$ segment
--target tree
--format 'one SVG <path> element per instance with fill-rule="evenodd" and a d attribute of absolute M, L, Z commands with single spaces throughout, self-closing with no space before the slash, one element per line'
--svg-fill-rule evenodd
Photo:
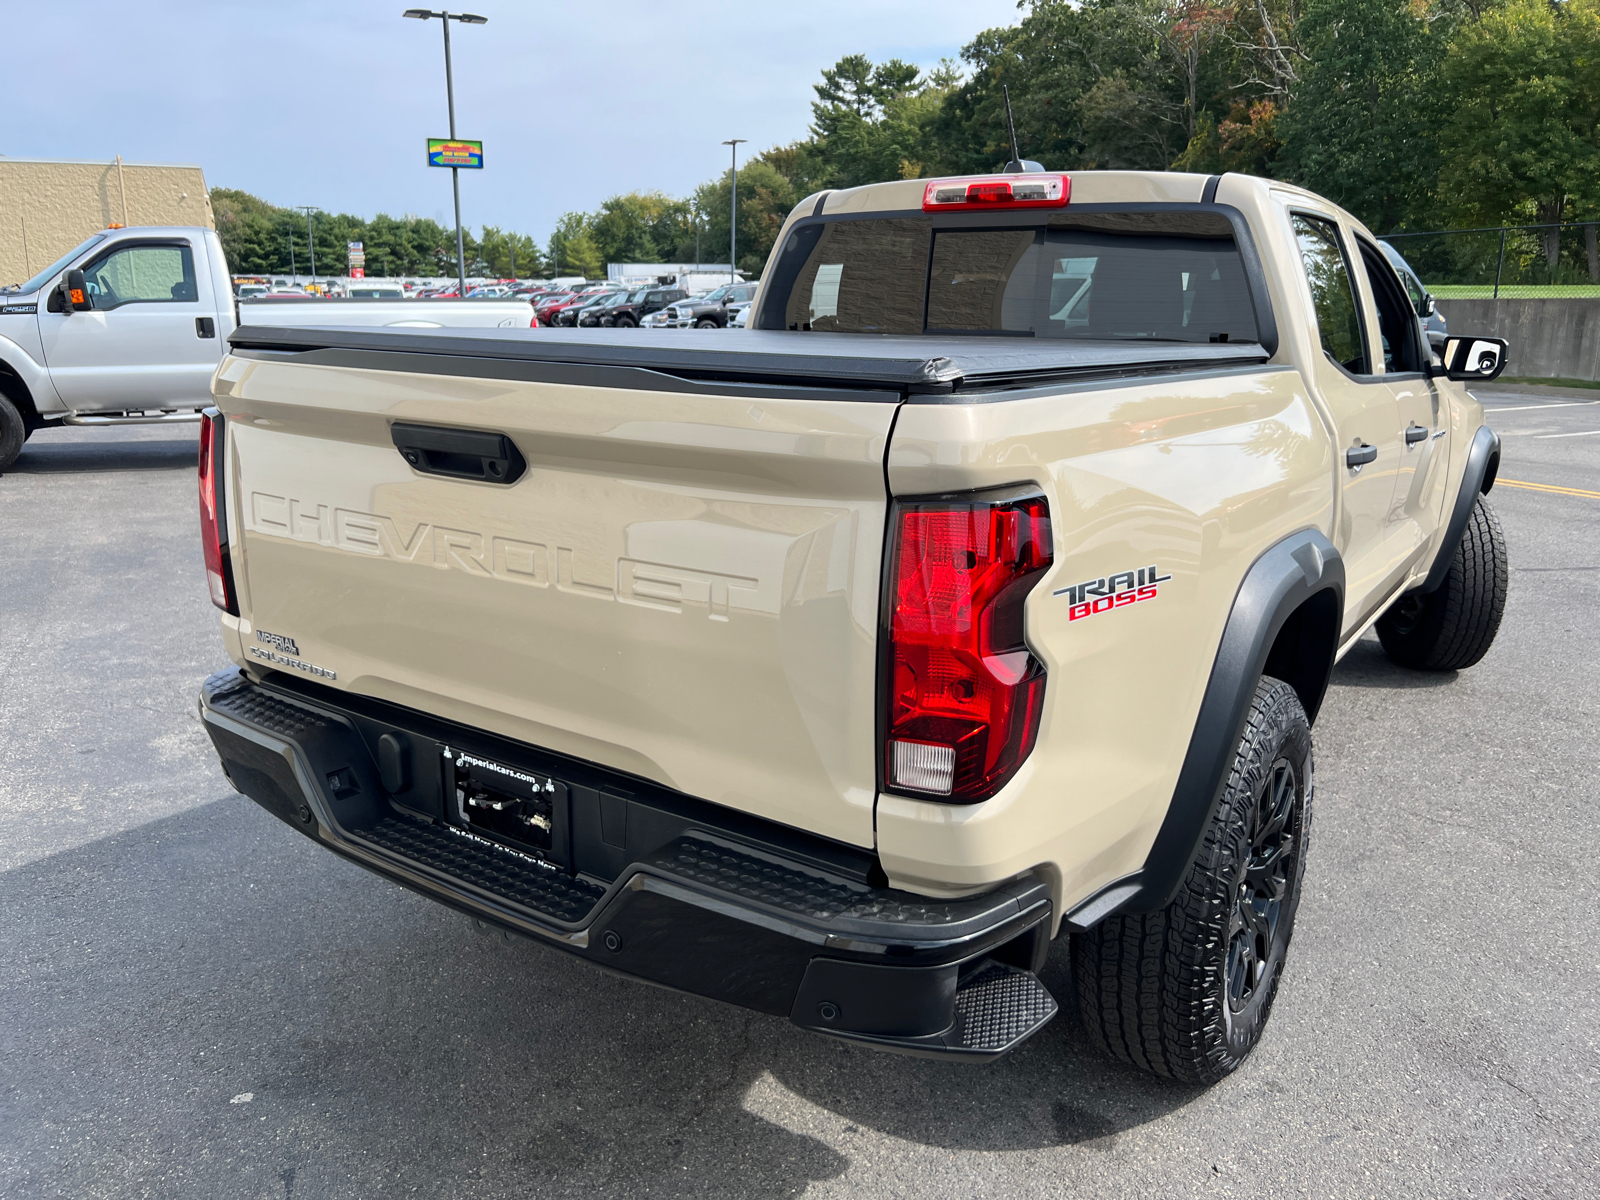
<path fill-rule="evenodd" d="M 756 275 L 761 272 L 782 225 L 799 198 L 790 180 L 769 163 L 756 159 L 747 163 L 738 173 L 738 268 Z M 730 242 L 731 199 L 728 172 L 718 180 L 701 186 L 696 192 L 696 204 L 702 216 L 704 257 L 710 261 L 721 261 Z"/>
<path fill-rule="evenodd" d="M 1426 228 L 1433 224 L 1432 199 L 1440 156 L 1435 134 L 1441 113 L 1437 70 L 1445 52 L 1450 22 L 1422 4 L 1415 6 L 1396 0 L 1307 0 L 1297 37 L 1307 59 L 1279 125 L 1285 145 L 1276 166 L 1283 176 L 1331 199 L 1354 212 L 1372 227 L 1386 232 L 1420 220 Z"/>
<path fill-rule="evenodd" d="M 558 276 L 576 274 L 589 278 L 599 278 L 604 269 L 604 260 L 595 241 L 592 227 L 594 218 L 589 214 L 570 212 L 560 217 L 550 240 L 548 252 L 553 273 Z"/>
<path fill-rule="evenodd" d="M 1558 5 L 1539 0 L 1508 0 L 1462 29 L 1451 47 L 1441 74 L 1451 104 L 1440 138 L 1442 154 L 1441 192 L 1458 218 L 1491 224 L 1530 216 L 1540 224 L 1559 224 L 1572 200 L 1594 202 L 1599 191 L 1600 147 L 1596 140 L 1600 115 L 1600 0 L 1564 0 Z M 1560 231 L 1557 227 L 1542 234 L 1548 267 L 1554 271 L 1560 259 Z"/>
<path fill-rule="evenodd" d="M 479 254 L 485 266 L 486 274 L 503 278 L 528 278 L 545 274 L 544 260 L 537 245 L 530 236 L 502 231 L 496 227 L 484 226 L 482 232 Z M 372 252 L 369 248 L 367 260 L 372 261 Z"/>
<path fill-rule="evenodd" d="M 846 188 L 886 179 L 922 176 L 933 153 L 933 129 L 945 99 L 955 87 L 957 76 L 952 67 L 944 64 L 924 78 L 918 68 L 897 59 L 875 65 L 863 55 L 851 55 L 822 72 L 823 80 L 814 89 L 812 138 L 805 154 L 790 154 L 783 159 L 793 168 L 806 167 L 807 182 L 822 187 Z"/>

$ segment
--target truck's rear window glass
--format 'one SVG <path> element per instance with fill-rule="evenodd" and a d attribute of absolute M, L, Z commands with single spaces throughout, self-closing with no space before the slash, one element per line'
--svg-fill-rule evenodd
<path fill-rule="evenodd" d="M 901 333 L 921 333 L 927 266 L 929 224 L 921 220 L 887 219 L 831 223 L 825 228 L 795 282 L 787 305 L 787 326 L 822 331 Z"/>
<path fill-rule="evenodd" d="M 827 225 L 797 274 L 784 310 L 789 329 L 858 332 L 962 334 L 1107 340 L 1138 339 L 1190 342 L 1258 341 L 1258 326 L 1243 263 L 1228 219 L 1215 213 L 1088 213 L 1039 227 L 933 229 L 930 222 L 911 219 L 841 221 Z"/>

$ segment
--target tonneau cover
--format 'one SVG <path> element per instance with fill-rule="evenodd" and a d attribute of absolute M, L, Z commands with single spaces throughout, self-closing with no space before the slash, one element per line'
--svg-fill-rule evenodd
<path fill-rule="evenodd" d="M 228 339 L 235 351 L 297 352 L 335 350 L 437 355 L 648 370 L 703 379 L 783 380 L 835 387 L 891 388 L 910 393 L 948 392 L 965 388 L 1012 385 L 1063 377 L 1246 366 L 1267 361 L 1267 351 L 1256 343 L 1203 344 L 1162 342 L 876 335 L 750 330 L 681 330 L 677 331 L 517 329 L 429 330 L 332 327 L 282 328 L 244 325 Z"/>

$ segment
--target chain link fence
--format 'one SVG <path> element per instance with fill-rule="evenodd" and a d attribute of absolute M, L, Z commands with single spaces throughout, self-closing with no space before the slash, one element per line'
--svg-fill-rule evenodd
<path fill-rule="evenodd" d="M 1432 294 L 1441 299 L 1494 298 L 1547 298 L 1600 297 L 1600 224 L 1589 222 L 1390 234 L 1385 239 L 1399 251 Z"/>

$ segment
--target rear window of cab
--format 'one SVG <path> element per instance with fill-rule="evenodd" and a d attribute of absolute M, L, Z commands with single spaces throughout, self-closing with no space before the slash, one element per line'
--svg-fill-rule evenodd
<path fill-rule="evenodd" d="M 1261 341 L 1250 286 L 1232 222 L 1221 213 L 1184 211 L 1060 214 L 1034 225 L 937 227 L 928 218 L 892 217 L 826 221 L 791 232 L 775 276 L 792 278 L 786 294 L 766 303 L 762 326 L 800 331 L 1195 342 Z"/>

